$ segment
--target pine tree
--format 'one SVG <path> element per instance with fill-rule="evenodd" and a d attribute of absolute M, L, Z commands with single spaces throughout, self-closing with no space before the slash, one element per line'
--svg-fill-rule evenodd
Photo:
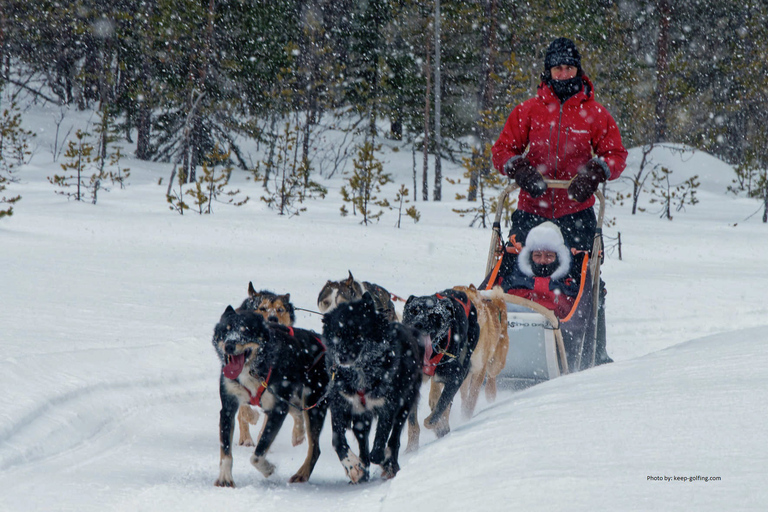
<path fill-rule="evenodd" d="M 266 194 L 260 198 L 271 208 L 277 210 L 279 215 L 297 215 L 307 209 L 302 205 L 306 199 L 313 197 L 323 198 L 327 193 L 327 189 L 309 178 L 312 169 L 308 166 L 308 162 L 300 158 L 298 143 L 300 130 L 297 124 L 287 121 L 281 134 L 276 143 L 276 152 L 274 158 L 263 162 L 266 175 L 271 177 L 265 185 Z"/>
<path fill-rule="evenodd" d="M 684 210 L 686 205 L 694 205 L 699 202 L 696 196 L 697 188 L 701 185 L 698 180 L 698 176 L 694 176 L 676 185 L 672 184 L 671 179 L 673 172 L 665 166 L 651 173 L 652 181 L 651 198 L 649 202 L 653 204 L 659 204 L 661 207 L 659 211 L 661 218 L 665 218 L 673 221 L 672 210 L 679 211 Z"/>
<path fill-rule="evenodd" d="M 10 183 L 16 181 L 14 174 L 17 167 L 27 162 L 31 155 L 28 142 L 29 138 L 34 137 L 34 133 L 21 127 L 21 116 L 15 103 L 12 102 L 9 108 L 4 109 L 0 121 L 0 193 L 6 191 Z M 10 196 L 0 195 L 0 218 L 13 215 L 13 205 L 21 199 L 21 195 Z"/>
<path fill-rule="evenodd" d="M 69 141 L 64 157 L 69 160 L 60 165 L 65 174 L 48 177 L 49 182 L 64 190 L 56 190 L 55 193 L 71 198 L 77 201 L 83 201 L 90 199 L 92 203 L 96 204 L 99 190 L 104 189 L 102 182 L 109 177 L 107 171 L 99 170 L 95 164 L 94 147 L 87 139 L 91 134 L 77 129 L 75 140 Z M 75 191 L 70 190 L 73 186 Z"/>
<path fill-rule="evenodd" d="M 353 206 L 353 212 L 362 215 L 361 224 L 367 225 L 374 220 L 379 220 L 384 211 L 377 208 L 389 208 L 390 204 L 386 198 L 380 199 L 377 194 L 381 193 L 381 187 L 392 182 L 391 175 L 383 171 L 383 164 L 375 157 L 375 151 L 379 151 L 382 146 L 375 146 L 370 142 L 366 141 L 358 150 L 356 159 L 354 161 L 354 171 L 341 190 L 343 200 Z M 341 206 L 342 217 L 348 215 L 348 211 L 345 206 Z"/>
<path fill-rule="evenodd" d="M 403 210 L 404 206 L 411 202 L 408 198 L 409 190 L 408 190 L 403 183 L 398 190 L 394 199 L 394 206 L 389 206 L 390 210 L 398 209 L 398 218 L 395 226 L 400 229 L 401 225 L 401 220 L 403 213 L 414 220 L 414 224 L 420 220 L 420 212 L 412 205 Z"/>
<path fill-rule="evenodd" d="M 193 185 L 193 189 L 188 189 L 185 193 L 193 198 L 194 204 L 198 209 L 198 214 L 213 214 L 213 203 L 217 202 L 240 207 L 250 199 L 246 196 L 243 200 L 237 200 L 236 196 L 240 193 L 239 189 L 232 190 L 227 189 L 233 168 L 228 164 L 230 157 L 229 153 L 224 154 L 216 147 L 203 163 L 202 174 Z M 221 172 L 216 172 L 217 165 L 223 165 Z"/>

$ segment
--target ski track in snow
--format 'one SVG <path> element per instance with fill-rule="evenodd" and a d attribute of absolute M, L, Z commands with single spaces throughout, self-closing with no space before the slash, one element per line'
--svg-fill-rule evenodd
<path fill-rule="evenodd" d="M 33 464 L 70 452 L 119 427 L 127 416 L 140 415 L 150 403 L 153 408 L 163 403 L 168 404 L 182 402 L 182 399 L 196 401 L 210 392 L 208 378 L 203 379 L 203 375 L 183 377 L 110 382 L 88 385 L 63 393 L 52 393 L 49 398 L 37 403 L 33 409 L 0 430 L 0 472 L 22 464 Z"/>

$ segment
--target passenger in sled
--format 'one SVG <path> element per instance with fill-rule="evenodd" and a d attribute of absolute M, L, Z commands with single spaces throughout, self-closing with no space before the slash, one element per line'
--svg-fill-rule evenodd
<path fill-rule="evenodd" d="M 493 164 L 500 173 L 514 180 L 519 186 L 518 206 L 511 219 L 510 241 L 499 272 L 500 277 L 515 272 L 516 251 L 534 226 L 550 221 L 560 228 L 566 246 L 578 251 L 572 260 L 568 277 L 579 280 L 582 258 L 591 250 L 594 239 L 598 234 L 593 195 L 601 183 L 618 178 L 626 166 L 627 152 L 622 143 L 618 127 L 609 112 L 594 99 L 594 86 L 581 68 L 581 55 L 572 40 L 560 37 L 551 42 L 546 52 L 543 71 L 536 95 L 514 108 L 492 149 Z M 601 285 L 597 321 L 596 365 L 612 361 L 606 352 L 604 303 L 605 289 Z M 544 179 L 572 181 L 567 189 L 548 189 Z"/>
<path fill-rule="evenodd" d="M 503 292 L 533 301 L 553 311 L 558 318 L 562 319 L 568 317 L 579 291 L 579 283 L 573 278 L 569 276 L 571 264 L 571 252 L 565 245 L 561 230 L 551 222 L 544 222 L 531 230 L 527 235 L 526 242 L 517 257 L 513 269 L 507 274 L 502 276 L 501 285 Z"/>

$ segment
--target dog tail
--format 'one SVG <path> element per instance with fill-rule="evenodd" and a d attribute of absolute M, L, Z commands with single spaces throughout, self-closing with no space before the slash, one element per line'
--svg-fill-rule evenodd
<path fill-rule="evenodd" d="M 501 286 L 495 285 L 492 289 L 488 290 L 479 290 L 478 293 L 482 296 L 489 299 L 499 299 L 504 300 L 504 292 Z"/>

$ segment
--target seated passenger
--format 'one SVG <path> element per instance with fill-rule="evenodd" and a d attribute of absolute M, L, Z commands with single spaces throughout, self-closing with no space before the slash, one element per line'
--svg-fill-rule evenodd
<path fill-rule="evenodd" d="M 571 263 L 571 252 L 566 246 L 561 232 L 557 226 L 551 222 L 545 222 L 530 230 L 526 238 L 525 244 L 517 257 L 511 273 L 503 277 L 501 285 L 505 292 L 531 300 L 553 311 L 558 318 L 565 318 L 571 310 L 579 290 L 578 282 L 568 276 Z"/>

